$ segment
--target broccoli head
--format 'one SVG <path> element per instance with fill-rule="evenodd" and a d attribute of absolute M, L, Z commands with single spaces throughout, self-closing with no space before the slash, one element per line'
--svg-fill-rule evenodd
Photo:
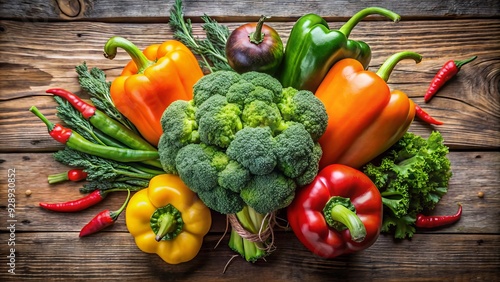
<path fill-rule="evenodd" d="M 295 179 L 296 182 L 299 187 L 304 186 L 312 182 L 318 173 L 319 169 L 319 162 L 322 156 L 322 148 L 319 142 L 315 142 L 314 145 L 312 153 L 308 156 L 308 163 L 310 164 L 302 174 L 296 178 Z"/>
<path fill-rule="evenodd" d="M 226 189 L 220 186 L 216 186 L 215 188 L 209 191 L 202 191 L 198 193 L 199 198 L 211 209 L 219 212 L 225 214 L 233 214 L 238 212 L 242 210 L 245 204 L 239 194 L 228 189 Z"/>
<path fill-rule="evenodd" d="M 449 148 L 443 144 L 443 138 L 439 132 L 433 131 L 427 139 L 413 133 L 408 132 L 395 144 L 380 157 L 379 164 L 370 163 L 365 166 L 364 173 L 369 176 L 380 191 L 385 209 L 383 223 L 384 231 L 395 230 L 395 237 L 401 239 L 412 236 L 415 231 L 414 225 L 418 212 L 433 210 L 439 201 L 447 192 L 448 182 L 452 175 L 450 162 L 447 156 Z"/>
<path fill-rule="evenodd" d="M 326 129 L 328 117 L 324 105 L 310 91 L 301 91 L 291 88 L 284 89 L 278 80 L 265 73 L 251 72 L 240 74 L 230 71 L 218 71 L 204 76 L 193 86 L 193 101 L 173 103 L 166 109 L 162 125 L 164 131 L 158 147 L 161 162 L 165 170 L 170 173 L 177 173 L 187 186 L 192 189 L 209 208 L 224 214 L 235 214 L 241 224 L 254 233 L 266 226 L 270 222 L 266 215 L 289 205 L 294 197 L 296 188 L 311 183 L 317 174 L 322 151 L 317 141 Z M 230 246 L 250 261 L 254 261 L 267 253 L 263 242 L 250 242 L 243 238 L 236 232 L 231 232 Z"/>
<path fill-rule="evenodd" d="M 296 90 L 292 88 L 283 89 L 278 80 L 267 74 L 256 72 L 238 73 L 230 71 L 218 71 L 205 76 L 197 82 L 193 88 L 193 100 L 172 103 L 165 111 L 162 123 L 164 132 L 158 147 L 162 164 L 167 172 L 179 174 L 180 178 L 194 191 L 200 194 L 200 198 L 210 202 L 206 205 L 222 213 L 233 210 L 223 206 L 220 201 L 230 195 L 235 196 L 250 207 L 260 201 L 251 199 L 272 198 L 267 200 L 266 208 L 256 209 L 271 211 L 287 206 L 294 193 L 289 192 L 297 187 L 311 183 L 318 171 L 318 164 L 322 151 L 316 140 L 326 131 L 327 117 L 325 106 L 310 92 Z M 266 176 L 277 183 L 266 188 L 259 189 L 251 188 L 255 186 Z M 285 189 L 276 191 L 271 186 L 281 186 Z M 211 192 L 219 194 L 215 197 L 208 196 Z M 257 193 L 262 193 L 262 197 L 258 197 Z"/>

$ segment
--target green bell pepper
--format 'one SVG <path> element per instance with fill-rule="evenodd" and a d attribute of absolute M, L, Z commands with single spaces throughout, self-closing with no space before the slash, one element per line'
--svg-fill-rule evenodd
<path fill-rule="evenodd" d="M 367 43 L 360 41 L 356 41 L 348 39 L 351 32 L 358 22 L 369 15 L 374 14 L 382 15 L 396 22 L 400 21 L 400 16 L 392 11 L 378 7 L 368 7 L 358 12 L 351 18 L 338 30 L 330 30 L 325 19 L 315 14 L 307 14 L 298 19 L 292 29 L 286 45 L 284 57 L 277 77 L 284 87 L 293 87 L 297 89 L 315 91 L 331 67 L 338 61 L 345 58 L 352 58 L 360 61 L 366 70 L 371 59 L 371 49 Z"/>

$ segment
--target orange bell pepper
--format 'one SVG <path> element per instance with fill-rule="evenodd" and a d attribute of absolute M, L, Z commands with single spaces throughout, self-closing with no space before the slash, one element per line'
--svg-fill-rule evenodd
<path fill-rule="evenodd" d="M 116 108 L 133 123 L 144 138 L 156 147 L 163 130 L 159 121 L 164 111 L 174 100 L 192 100 L 192 87 L 203 75 L 202 71 L 195 56 L 187 47 L 177 40 L 169 40 L 162 43 L 150 45 L 142 53 L 132 42 L 120 37 L 112 37 L 106 43 L 104 49 L 105 56 L 110 59 L 114 59 L 118 47 L 122 48 L 133 58 L 123 69 L 121 75 L 112 82 L 110 90 L 111 98 Z"/>
<path fill-rule="evenodd" d="M 336 163 L 358 168 L 370 161 L 396 143 L 408 129 L 415 116 L 415 104 L 401 91 L 397 90 L 391 91 L 387 83 L 390 74 L 397 63 L 402 59 L 411 58 L 418 63 L 422 60 L 419 54 L 407 51 L 394 54 L 382 65 L 377 73 L 364 70 L 362 64 L 353 59 L 343 59 L 334 65 L 320 85 L 315 94 L 325 105 L 329 117 L 328 126 L 325 133 L 319 140 L 323 150 L 323 155 L 320 161 L 320 168 Z"/>

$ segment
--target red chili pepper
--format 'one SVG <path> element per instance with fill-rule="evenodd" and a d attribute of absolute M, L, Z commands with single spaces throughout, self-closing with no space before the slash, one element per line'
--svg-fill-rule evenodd
<path fill-rule="evenodd" d="M 440 125 L 444 124 L 443 123 L 442 121 L 437 120 L 431 116 L 431 115 L 426 112 L 419 106 L 415 103 L 415 113 L 418 118 L 425 122 L 429 124 Z"/>
<path fill-rule="evenodd" d="M 42 202 L 38 204 L 45 209 L 58 212 L 75 212 L 83 210 L 96 204 L 102 201 L 106 197 L 106 193 L 100 190 L 96 190 L 82 198 L 66 202 L 54 203 L 46 203 Z"/>
<path fill-rule="evenodd" d="M 72 169 L 68 171 L 50 175 L 48 176 L 48 180 L 49 184 L 53 184 L 65 181 L 70 181 L 79 182 L 77 181 L 85 180 L 88 174 L 82 169 Z"/>
<path fill-rule="evenodd" d="M 79 237 L 87 236 L 95 233 L 109 226 L 113 225 L 127 205 L 130 197 L 130 190 L 127 190 L 128 194 L 127 198 L 123 205 L 116 211 L 105 210 L 99 213 L 88 223 L 82 228 L 80 232 Z"/>
<path fill-rule="evenodd" d="M 416 220 L 415 226 L 419 228 L 433 228 L 451 224 L 456 222 L 460 219 L 462 212 L 462 207 L 459 203 L 459 207 L 457 213 L 453 215 L 439 216 L 426 216 L 422 214 L 418 214 Z"/>
<path fill-rule="evenodd" d="M 474 56 L 466 60 L 458 61 L 450 60 L 443 65 L 441 69 L 440 69 L 432 80 L 428 89 L 424 97 L 424 102 L 429 102 L 431 99 L 444 84 L 458 73 L 461 67 L 466 64 L 476 59 L 478 56 Z"/>
<path fill-rule="evenodd" d="M 78 181 L 85 180 L 88 174 L 83 170 L 81 169 L 70 169 L 67 174 L 70 181 Z"/>
<path fill-rule="evenodd" d="M 80 112 L 85 119 L 88 119 L 94 115 L 96 111 L 95 107 L 87 103 L 74 94 L 66 90 L 58 88 L 52 88 L 54 89 L 49 89 L 45 92 L 50 93 L 63 98 L 67 100 L 74 108 Z"/>

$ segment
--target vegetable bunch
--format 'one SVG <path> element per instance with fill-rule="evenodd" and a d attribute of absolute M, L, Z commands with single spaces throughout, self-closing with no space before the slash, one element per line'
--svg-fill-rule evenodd
<path fill-rule="evenodd" d="M 360 11 L 338 31 L 330 29 L 322 17 L 312 14 L 304 15 L 294 25 L 285 51 L 277 31 L 263 24 L 264 16 L 257 25 L 247 24 L 230 33 L 228 28 L 205 15 L 201 17 L 206 38 L 200 39 L 193 36 L 191 21 L 184 18 L 181 0 L 176 0 L 170 14 L 169 26 L 173 29 L 175 41 L 165 42 L 163 46 L 183 44 L 202 60 L 198 64 L 209 74 L 203 76 L 192 54 L 177 62 L 182 68 L 170 68 L 178 77 L 190 76 L 190 80 L 163 104 L 154 99 L 170 91 L 167 68 L 156 69 L 154 82 L 142 84 L 144 70 L 164 60 L 165 54 L 150 58 L 143 54 L 129 42 L 119 37 L 112 38 L 104 48 L 108 57 L 113 58 L 117 47 L 122 47 L 137 58 L 128 64 L 111 89 L 104 72 L 96 68 L 89 70 L 84 63 L 76 68 L 81 87 L 91 96 L 91 104 L 62 89 L 49 89 L 58 104 L 57 115 L 65 125 L 53 124 L 35 107 L 31 109 L 48 127 L 50 135 L 67 146 L 54 154 L 55 160 L 73 168 L 71 177 L 65 172 L 48 176 L 50 182 L 87 180 L 80 192 L 89 193 L 86 197 L 65 203 L 40 203 L 46 209 L 63 212 L 75 212 L 99 203 L 110 192 L 127 191 L 129 196 L 118 210 L 100 212 L 82 231 L 81 236 L 89 235 L 112 224 L 127 207 L 127 227 L 142 251 L 159 254 L 167 263 L 180 263 L 191 259 L 196 255 L 211 224 L 210 209 L 226 215 L 232 227 L 229 246 L 251 263 L 268 255 L 273 248 L 271 237 L 277 211 L 290 205 L 289 215 L 296 215 L 290 221 L 293 229 L 312 251 L 327 258 L 360 250 L 374 243 L 380 231 L 393 232 L 396 238 L 412 237 L 417 227 L 434 225 L 435 217 L 422 217 L 422 213 L 433 209 L 446 192 L 451 173 L 448 151 L 439 132 L 432 132 L 427 139 L 406 131 L 415 116 L 428 123 L 440 125 L 403 93 L 392 94 L 385 81 L 396 61 L 382 65 L 382 76 L 369 81 L 366 69 L 371 59 L 371 49 L 366 43 L 347 39 L 351 30 L 365 16 L 376 13 L 398 21 L 400 17 L 391 11 L 373 7 Z M 338 154 L 351 153 L 357 161 L 346 164 L 357 168 L 368 162 L 361 172 L 333 161 L 324 164 L 328 169 L 318 175 L 321 157 L 343 143 L 352 146 L 350 150 L 338 150 Z M 343 213 L 355 221 L 349 232 L 360 234 L 347 241 Z M 149 139 L 145 133 L 152 124 L 162 126 Z M 345 75 L 356 66 L 361 81 Z M 166 245 L 180 251 L 189 250 L 180 256 L 165 251 Z M 309 227 L 318 226 L 329 236 L 322 238 Z M 133 88 L 122 83 L 130 76 L 137 80 Z M 447 218 L 446 222 L 457 220 L 461 213 L 461 206 L 457 214 Z M 139 94 L 145 99 L 133 102 L 128 98 Z M 316 202 L 314 217 L 310 211 L 310 202 Z M 298 188 L 303 188 L 297 199 L 293 202 Z M 304 52 L 303 44 L 310 45 L 309 52 Z M 366 209 L 372 213 L 369 221 L 365 214 Z M 419 54 L 412 54 L 416 61 L 420 61 Z M 180 217 L 183 211 L 192 218 Z M 131 197 L 129 192 L 143 190 Z M 321 221 L 323 215 L 331 222 Z M 370 91 L 374 98 L 366 99 Z M 146 120 L 142 114 L 150 112 Z M 193 210 L 200 212 L 197 219 Z"/>
<path fill-rule="evenodd" d="M 164 132 L 158 145 L 160 160 L 166 172 L 178 174 L 188 187 L 195 192 L 209 208 L 224 214 L 235 214 L 242 225 L 256 231 L 267 225 L 264 214 L 271 214 L 277 210 L 285 207 L 293 200 L 296 188 L 309 183 L 314 179 L 318 171 L 318 164 L 322 150 L 317 140 L 325 131 L 328 119 L 324 106 L 311 91 L 301 91 L 291 88 L 283 88 L 278 80 L 265 73 L 253 72 L 239 74 L 233 71 L 218 71 L 205 76 L 194 85 L 193 99 L 189 101 L 179 100 L 173 103 L 165 110 L 161 121 Z M 267 254 L 261 246 L 244 247 L 238 234 L 232 232 L 230 246 L 251 262 Z"/>

